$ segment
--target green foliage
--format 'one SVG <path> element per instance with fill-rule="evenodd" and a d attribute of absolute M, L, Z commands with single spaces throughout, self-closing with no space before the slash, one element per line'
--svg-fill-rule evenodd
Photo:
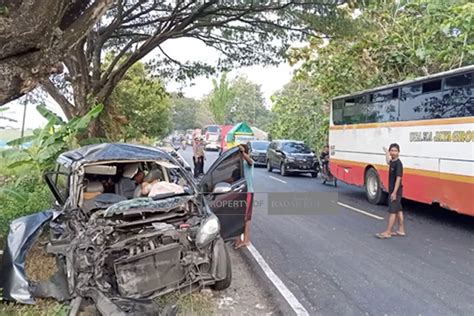
<path fill-rule="evenodd" d="M 202 127 L 206 125 L 213 124 L 215 124 L 215 121 L 211 112 L 208 106 L 207 98 L 206 97 L 199 101 L 198 109 L 196 113 L 196 127 Z"/>
<path fill-rule="evenodd" d="M 335 96 L 353 92 L 380 85 L 401 81 L 406 79 L 430 74 L 474 63 L 474 4 L 469 1 L 439 1 L 418 0 L 414 1 L 404 1 L 398 6 L 395 2 L 389 1 L 378 2 L 363 9 L 361 15 L 352 22 L 353 32 L 334 38 L 325 46 L 321 46 L 319 40 L 312 40 L 310 47 L 294 50 L 290 61 L 304 60 L 304 64 L 299 71 L 298 77 L 309 81 L 326 101 Z"/>
<path fill-rule="evenodd" d="M 328 118 L 327 109 L 323 107 L 322 99 L 318 96 L 316 92 L 308 83 L 304 82 L 293 81 L 288 84 L 278 93 L 272 97 L 273 103 L 272 111 L 274 116 L 270 130 L 271 135 L 273 139 L 284 138 L 303 140 L 314 150 L 319 150 L 327 143 L 328 127 Z"/>
<path fill-rule="evenodd" d="M 161 82 L 157 79 L 152 78 L 150 73 L 142 63 L 137 63 L 129 69 L 126 75 L 118 85 L 114 92 L 112 97 L 113 103 L 117 110 L 125 118 L 113 117 L 109 119 L 118 119 L 121 123 L 120 133 L 113 135 L 109 135 L 117 139 L 138 139 L 143 136 L 150 137 L 161 137 L 167 134 L 170 130 L 171 116 L 171 104 L 170 99 Z"/>
<path fill-rule="evenodd" d="M 175 94 L 173 94 L 171 100 L 173 113 L 172 118 L 173 126 L 173 130 L 180 130 L 184 131 L 188 129 L 199 127 L 196 123 L 197 112 L 199 111 L 199 101 L 192 98 L 189 98 Z"/>
<path fill-rule="evenodd" d="M 269 113 L 270 112 L 264 105 L 264 100 L 260 86 L 252 82 L 247 78 L 241 76 L 230 82 L 227 79 L 225 72 L 220 79 L 219 85 L 215 79 L 213 81 L 214 88 L 210 94 L 204 101 L 208 106 L 213 115 L 214 121 L 218 124 L 236 124 L 240 122 L 246 122 L 252 125 L 265 129 L 268 125 L 271 119 Z"/>
<path fill-rule="evenodd" d="M 212 80 L 213 85 L 213 89 L 208 99 L 208 106 L 213 115 L 215 122 L 222 125 L 227 123 L 226 111 L 227 111 L 230 105 L 229 104 L 234 98 L 234 93 L 231 88 L 229 81 L 227 79 L 227 73 L 223 73 L 218 83 L 216 79 Z"/>
<path fill-rule="evenodd" d="M 327 141 L 328 125 L 328 105 L 333 97 L 381 85 L 398 82 L 406 79 L 430 74 L 474 63 L 474 4 L 469 1 L 440 1 L 416 0 L 414 1 L 401 1 L 400 5 L 393 1 L 371 2 L 362 9 L 362 14 L 353 20 L 351 8 L 341 8 L 338 13 L 339 17 L 346 17 L 336 36 L 325 43 L 319 38 L 310 38 L 308 47 L 294 49 L 288 56 L 290 63 L 303 62 L 293 81 L 274 97 L 273 112 L 275 116 L 271 130 L 272 138 L 294 138 L 303 140 L 319 149 Z"/>
<path fill-rule="evenodd" d="M 40 179 L 39 175 L 34 173 L 30 173 L 32 174 L 21 176 L 16 183 L 5 186 L 0 189 L 0 240 L 2 236 L 6 236 L 9 224 L 13 219 L 47 209 L 51 207 L 53 201 L 49 189 Z"/>
<path fill-rule="evenodd" d="M 12 155 L 14 160 L 9 166 L 9 168 L 16 168 L 24 166 L 40 175 L 45 170 L 50 169 L 53 165 L 56 158 L 61 152 L 80 146 L 78 135 L 86 131 L 91 121 L 99 115 L 103 111 L 103 106 L 99 104 L 94 107 L 82 117 L 76 117 L 65 123 L 59 116 L 49 110 L 43 105 L 38 105 L 36 110 L 49 121 L 43 128 L 35 130 L 32 135 L 27 136 L 10 141 L 7 145 L 14 146 L 22 146 L 25 147 Z"/>
<path fill-rule="evenodd" d="M 233 97 L 230 101 L 226 110 L 226 123 L 235 124 L 242 122 L 246 122 L 252 126 L 260 127 L 265 130 L 264 123 L 267 123 L 268 114 L 270 111 L 265 107 L 263 95 L 260 86 L 252 82 L 247 78 L 241 76 L 232 81 L 231 89 Z"/>

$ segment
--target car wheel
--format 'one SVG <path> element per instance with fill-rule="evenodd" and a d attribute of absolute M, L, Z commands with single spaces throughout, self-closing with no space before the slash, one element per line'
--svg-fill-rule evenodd
<path fill-rule="evenodd" d="M 314 178 L 317 178 L 318 174 L 318 172 L 314 172 L 312 174 L 311 172 L 311 176 Z"/>
<path fill-rule="evenodd" d="M 280 175 L 283 176 L 287 176 L 287 172 L 285 168 L 284 169 L 284 165 L 282 162 L 280 165 Z"/>
<path fill-rule="evenodd" d="M 383 192 L 382 187 L 379 176 L 376 170 L 371 167 L 367 172 L 365 178 L 365 186 L 366 196 L 368 201 L 373 204 L 382 204 L 386 199 L 386 193 Z"/>
<path fill-rule="evenodd" d="M 272 172 L 273 169 L 271 165 L 270 160 L 267 160 L 267 170 L 268 172 Z"/>
<path fill-rule="evenodd" d="M 226 258 L 225 263 L 227 266 L 226 272 L 227 270 L 226 278 L 222 280 L 218 281 L 217 281 L 210 287 L 213 289 L 217 291 L 221 291 L 228 288 L 231 284 L 232 278 L 232 269 L 230 257 L 226 246 L 225 248 L 225 254 Z"/>

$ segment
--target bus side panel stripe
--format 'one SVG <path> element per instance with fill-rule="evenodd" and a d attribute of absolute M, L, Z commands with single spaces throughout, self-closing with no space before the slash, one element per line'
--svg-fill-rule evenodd
<path fill-rule="evenodd" d="M 434 202 L 438 203 L 442 206 L 463 214 L 474 216 L 474 184 L 470 182 L 454 180 L 442 174 L 434 178 L 430 172 L 429 175 L 422 173 L 404 172 L 403 181 L 403 196 L 408 199 L 430 204 Z M 334 175 L 340 180 L 353 185 L 363 186 L 365 183 L 359 183 L 365 173 L 366 164 L 360 163 L 343 162 L 338 160 L 335 161 L 331 160 L 331 170 L 335 170 Z M 374 166 L 378 173 L 385 188 L 387 188 L 388 178 L 388 170 L 387 166 L 380 166 L 383 168 L 378 168 L 378 166 Z"/>

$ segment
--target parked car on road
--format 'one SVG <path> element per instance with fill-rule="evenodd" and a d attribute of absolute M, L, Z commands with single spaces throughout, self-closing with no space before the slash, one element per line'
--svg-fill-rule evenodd
<path fill-rule="evenodd" d="M 265 166 L 267 161 L 267 150 L 270 144 L 270 142 L 269 141 L 261 140 L 254 140 L 256 141 L 251 141 L 246 144 L 249 146 L 250 155 L 251 157 L 254 161 L 255 165 L 261 165 Z"/>
<path fill-rule="evenodd" d="M 48 252 L 56 255 L 60 274 L 54 282 L 44 287 L 41 295 L 70 299 L 78 297 L 94 302 L 102 314 L 120 311 L 140 310 L 143 304 L 152 304 L 154 298 L 176 290 L 198 289 L 208 285 L 219 291 L 230 286 L 232 276 L 230 259 L 224 241 L 243 234 L 245 214 L 248 210 L 246 202 L 247 189 L 238 148 L 227 151 L 215 162 L 204 176 L 201 183 L 195 183 L 179 162 L 166 152 L 156 148 L 126 144 L 100 144 L 87 146 L 61 154 L 57 160 L 57 168 L 45 174 L 45 179 L 58 203 L 55 212 L 42 212 L 18 219 L 11 224 L 22 229 L 12 229 L 7 241 L 6 251 L 0 276 L 4 275 L 3 296 L 9 300 L 32 303 L 34 297 L 23 268 L 27 249 L 43 224 L 50 220 L 50 239 L 47 248 Z M 144 193 L 149 183 L 151 187 L 150 193 Z M 151 313 L 158 315 L 158 310 Z"/>
<path fill-rule="evenodd" d="M 274 168 L 279 169 L 282 176 L 286 176 L 290 173 L 310 173 L 313 177 L 317 177 L 320 169 L 318 160 L 314 153 L 301 141 L 293 140 L 274 140 L 269 146 L 267 152 L 267 159 L 266 163 L 268 172 L 271 172 Z"/>

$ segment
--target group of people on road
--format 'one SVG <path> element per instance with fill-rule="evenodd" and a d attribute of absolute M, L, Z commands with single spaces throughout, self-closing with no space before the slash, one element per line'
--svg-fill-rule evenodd
<path fill-rule="evenodd" d="M 389 214 L 388 222 L 386 230 L 381 233 L 376 234 L 376 238 L 387 239 L 393 236 L 406 236 L 404 224 L 404 220 L 401 202 L 403 187 L 402 182 L 403 166 L 399 158 L 400 148 L 398 144 L 391 144 L 388 150 L 384 147 L 383 149 L 386 155 L 386 161 L 389 167 L 389 204 L 388 208 Z M 249 194 L 248 195 L 247 205 L 252 205 L 253 201 L 253 161 L 249 154 L 249 147 L 242 143 L 239 147 L 240 156 L 243 162 L 243 168 Z M 204 161 L 206 160 L 203 141 L 199 137 L 195 137 L 193 147 L 194 176 L 197 177 L 203 173 L 204 167 Z M 245 222 L 244 233 L 236 239 L 236 248 L 244 247 L 250 245 L 250 224 L 252 211 L 250 207 L 245 217 Z M 325 174 L 329 174 L 329 146 L 325 146 L 321 152 L 320 157 L 322 164 L 322 170 Z M 398 225 L 398 229 L 394 230 L 395 225 Z"/>

